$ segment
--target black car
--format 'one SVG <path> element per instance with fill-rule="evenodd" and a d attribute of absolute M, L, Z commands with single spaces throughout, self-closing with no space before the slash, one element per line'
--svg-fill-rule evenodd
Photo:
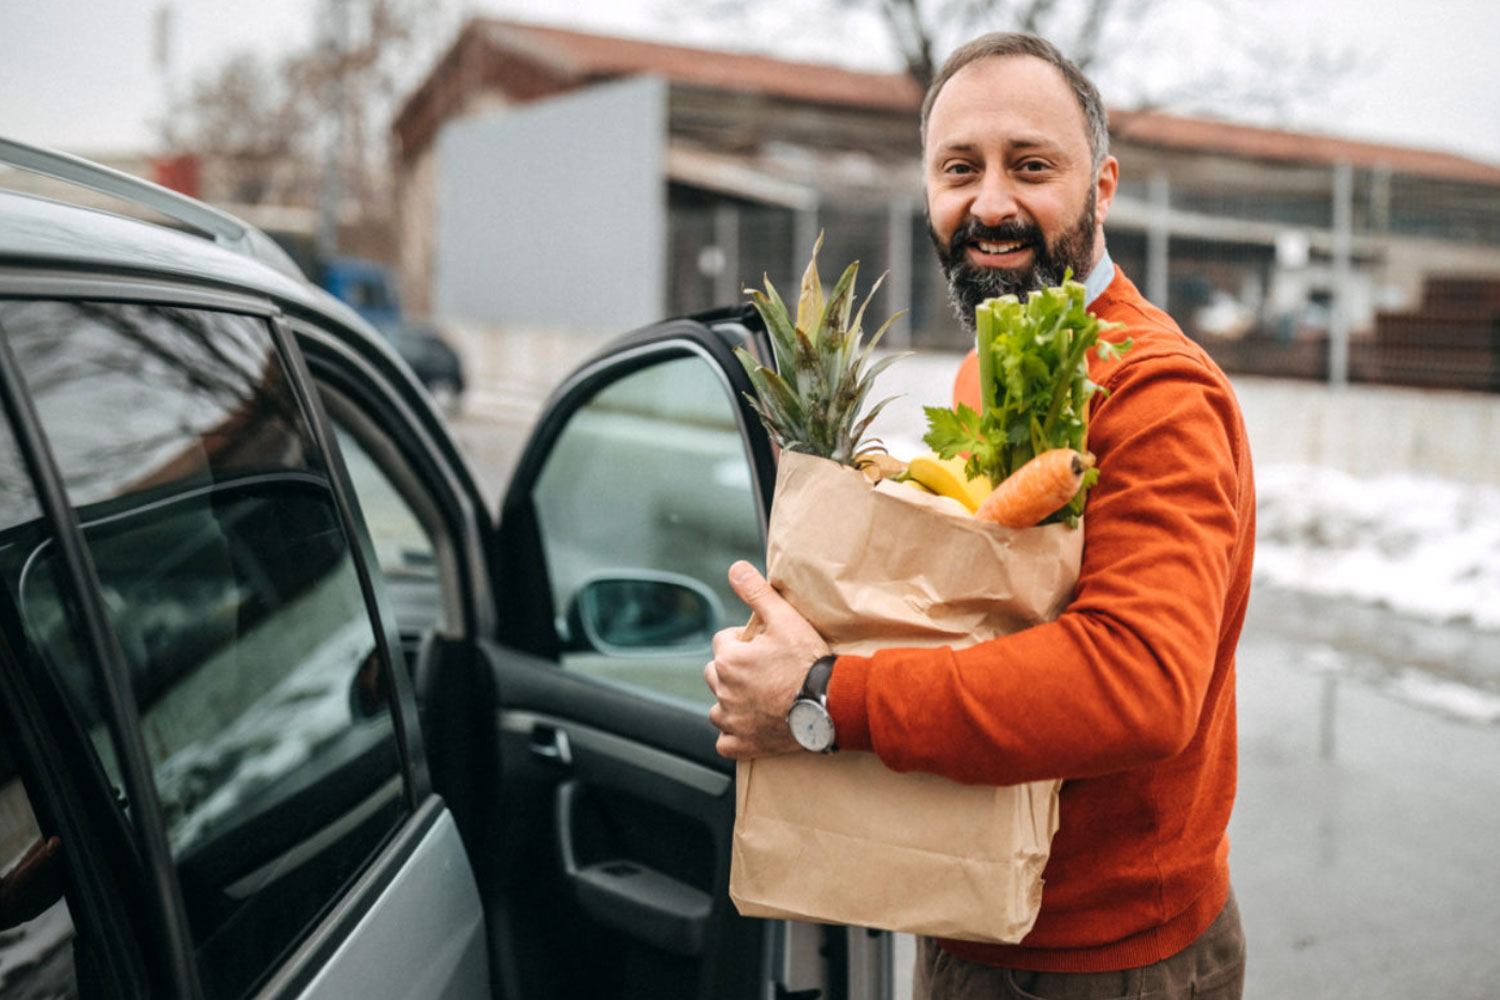
<path fill-rule="evenodd" d="M 727 898 L 735 767 L 716 755 L 701 672 L 712 631 L 744 614 L 723 579 L 734 558 L 761 559 L 773 469 L 772 448 L 741 397 L 748 384 L 730 348 L 764 349 L 763 334 L 739 311 L 663 323 L 625 336 L 567 377 L 543 411 L 498 513 L 487 508 L 438 411 L 393 350 L 351 310 L 311 286 L 261 234 L 200 204 L 81 161 L 0 140 L 0 159 L 145 204 L 201 236 L 24 194 L 0 192 L 0 823 L 0 867 L 22 859 L 0 887 L 0 991 L 5 997 L 714 998 L 890 996 L 890 938 L 861 931 L 740 918 Z"/>

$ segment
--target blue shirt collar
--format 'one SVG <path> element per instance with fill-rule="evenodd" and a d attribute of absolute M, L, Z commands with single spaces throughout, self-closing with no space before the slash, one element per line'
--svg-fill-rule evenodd
<path fill-rule="evenodd" d="M 1098 262 L 1084 281 L 1086 305 L 1091 305 L 1097 297 L 1103 293 L 1113 280 L 1115 275 L 1115 267 L 1109 254 L 1105 247 Z"/>

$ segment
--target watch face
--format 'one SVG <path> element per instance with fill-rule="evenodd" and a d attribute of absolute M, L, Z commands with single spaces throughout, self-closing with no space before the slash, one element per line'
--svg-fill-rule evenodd
<path fill-rule="evenodd" d="M 794 737 L 800 746 L 810 751 L 819 752 L 826 750 L 834 744 L 834 730 L 833 721 L 821 704 L 810 700 L 795 701 L 788 715 L 788 723 Z"/>

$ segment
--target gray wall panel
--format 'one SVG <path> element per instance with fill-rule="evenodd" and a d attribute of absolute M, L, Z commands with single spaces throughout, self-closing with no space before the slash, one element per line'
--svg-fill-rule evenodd
<path fill-rule="evenodd" d="M 662 79 L 638 78 L 454 122 L 445 127 L 438 138 L 435 305 L 442 317 L 488 323 L 621 331 L 662 318 L 665 298 L 666 183 L 665 166 L 667 87 Z"/>

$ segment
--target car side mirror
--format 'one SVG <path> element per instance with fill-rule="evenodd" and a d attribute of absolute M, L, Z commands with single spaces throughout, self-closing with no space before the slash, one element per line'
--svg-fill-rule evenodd
<path fill-rule="evenodd" d="M 724 617 L 720 601 L 707 586 L 692 577 L 644 570 L 629 570 L 600 574 L 586 581 L 574 596 L 569 611 L 565 645 L 615 656 L 642 656 L 701 648 L 707 650 Z"/>

